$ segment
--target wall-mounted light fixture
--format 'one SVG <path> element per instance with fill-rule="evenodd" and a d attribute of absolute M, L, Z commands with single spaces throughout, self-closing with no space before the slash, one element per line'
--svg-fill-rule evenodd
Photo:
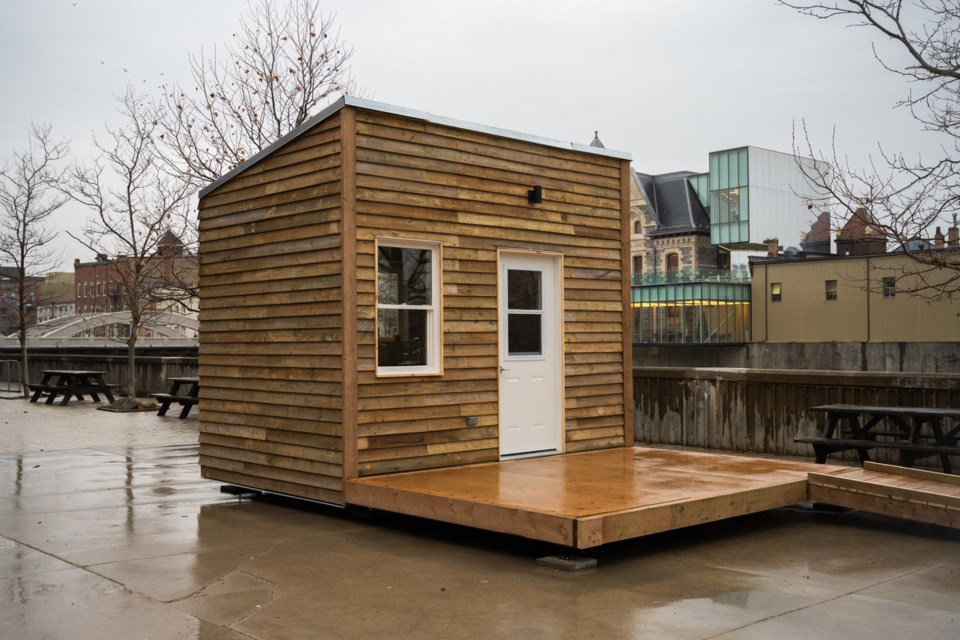
<path fill-rule="evenodd" d="M 528 191 L 528 204 L 537 204 L 542 203 L 542 187 L 538 185 Z"/>

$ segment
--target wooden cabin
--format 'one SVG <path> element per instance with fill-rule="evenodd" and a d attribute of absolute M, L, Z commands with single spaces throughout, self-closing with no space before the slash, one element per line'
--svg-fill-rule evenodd
<path fill-rule="evenodd" d="M 345 481 L 372 475 L 632 445 L 629 285 L 629 155 L 605 149 L 544 139 L 353 98 L 343 98 L 200 193 L 200 459 L 203 476 L 244 487 L 343 505 Z"/>

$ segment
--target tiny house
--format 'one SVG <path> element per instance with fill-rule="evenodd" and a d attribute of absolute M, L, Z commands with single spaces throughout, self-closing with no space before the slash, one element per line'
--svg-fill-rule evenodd
<path fill-rule="evenodd" d="M 344 481 L 372 475 L 628 446 L 633 442 L 630 350 L 629 155 L 606 149 L 554 141 L 353 98 L 344 98 L 200 192 L 200 460 L 203 476 L 240 486 L 342 505 Z"/>

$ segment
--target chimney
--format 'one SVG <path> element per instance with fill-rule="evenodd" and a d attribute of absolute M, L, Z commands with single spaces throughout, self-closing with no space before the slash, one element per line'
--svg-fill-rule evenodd
<path fill-rule="evenodd" d="M 772 238 L 766 240 L 767 248 L 768 252 L 767 257 L 770 258 L 774 258 L 778 257 L 779 253 L 779 242 L 778 238 Z"/>
<path fill-rule="evenodd" d="M 934 249 L 944 249 L 944 236 L 942 232 L 940 227 L 938 226 L 935 233 L 934 240 Z"/>
<path fill-rule="evenodd" d="M 79 265 L 80 264 L 80 260 L 79 258 L 75 258 L 74 263 L 75 267 Z"/>
<path fill-rule="evenodd" d="M 955 225 L 948 229 L 947 238 L 947 245 L 951 247 L 960 247 L 960 229 Z"/>

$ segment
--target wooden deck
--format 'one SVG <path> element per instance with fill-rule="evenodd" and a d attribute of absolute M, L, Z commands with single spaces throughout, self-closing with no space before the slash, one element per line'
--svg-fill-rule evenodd
<path fill-rule="evenodd" d="M 695 452 L 634 447 L 368 477 L 345 482 L 346 503 L 511 534 L 582 549 L 618 541 L 771 509 L 808 500 L 808 474 L 815 471 L 825 475 L 845 471 L 847 467 L 829 467 L 805 463 Z"/>
<path fill-rule="evenodd" d="M 811 500 L 906 519 L 960 529 L 960 476 L 865 461 L 863 468 L 849 468 L 840 473 L 829 474 L 811 473 L 809 479 Z"/>

